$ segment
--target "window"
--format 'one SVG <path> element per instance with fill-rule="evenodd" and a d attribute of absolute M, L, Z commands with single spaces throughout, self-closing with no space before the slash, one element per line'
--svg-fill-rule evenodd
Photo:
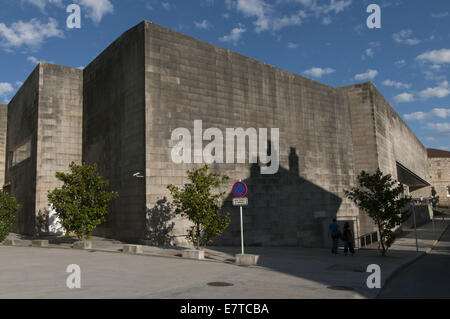
<path fill-rule="evenodd" d="M 440 162 L 438 160 L 437 164 L 438 168 L 440 166 Z"/>
<path fill-rule="evenodd" d="M 15 166 L 22 162 L 31 157 L 31 139 L 29 139 L 29 140 L 17 148 L 12 152 L 8 152 L 8 168 L 14 167 Z"/>
<path fill-rule="evenodd" d="M 450 186 L 447 186 L 447 197 L 450 197 Z"/>
<path fill-rule="evenodd" d="M 438 179 L 441 179 L 442 177 L 442 176 L 441 172 L 438 172 L 437 175 Z"/>

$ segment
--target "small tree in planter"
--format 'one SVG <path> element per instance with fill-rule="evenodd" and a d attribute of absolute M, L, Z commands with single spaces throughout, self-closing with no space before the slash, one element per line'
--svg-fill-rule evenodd
<path fill-rule="evenodd" d="M 10 232 L 11 232 L 15 222 L 17 211 L 18 213 L 23 206 L 17 202 L 16 198 L 12 196 L 7 192 L 0 190 L 0 242 L 4 241 Z"/>
<path fill-rule="evenodd" d="M 97 226 L 106 221 L 106 217 L 108 208 L 108 203 L 113 199 L 117 197 L 119 193 L 112 191 L 106 191 L 109 185 L 109 181 L 103 179 L 97 172 L 97 164 L 89 165 L 86 164 L 80 165 L 73 163 L 70 166 L 71 173 L 65 173 L 57 172 L 56 177 L 65 184 L 59 189 L 55 189 L 48 194 L 48 199 L 53 208 L 56 212 L 61 224 L 66 231 L 67 236 L 72 232 L 80 239 L 89 238 Z"/>
<path fill-rule="evenodd" d="M 196 245 L 197 250 L 198 248 L 212 242 L 215 237 L 223 233 L 230 223 L 231 220 L 229 212 L 223 217 L 220 212 L 220 199 L 226 192 L 212 194 L 213 191 L 229 179 L 229 176 L 216 174 L 208 172 L 209 168 L 207 165 L 203 167 L 192 171 L 188 170 L 188 177 L 191 183 L 184 186 L 184 188 L 179 188 L 173 185 L 167 185 L 174 200 L 175 210 L 176 213 L 191 220 L 194 224 L 189 230 L 187 238 Z"/>
<path fill-rule="evenodd" d="M 409 218 L 410 212 L 404 208 L 412 198 L 408 197 L 401 197 L 404 191 L 403 186 L 393 179 L 391 175 L 384 175 L 378 168 L 376 173 L 372 175 L 362 171 L 358 178 L 358 186 L 353 188 L 349 191 L 345 191 L 347 197 L 355 202 L 357 206 L 368 214 L 374 221 L 378 228 L 380 235 L 381 252 L 384 257 L 395 240 L 395 234 L 392 232 L 395 227 L 400 225 Z"/>

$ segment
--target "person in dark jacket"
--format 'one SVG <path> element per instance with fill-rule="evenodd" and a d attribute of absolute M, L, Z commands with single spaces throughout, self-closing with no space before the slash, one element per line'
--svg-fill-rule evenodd
<path fill-rule="evenodd" d="M 342 236 L 342 240 L 344 241 L 344 253 L 346 256 L 349 250 L 351 254 L 354 255 L 355 251 L 354 252 L 354 247 L 353 240 L 354 242 L 354 237 L 351 230 L 348 222 L 347 221 L 344 225 Z"/>

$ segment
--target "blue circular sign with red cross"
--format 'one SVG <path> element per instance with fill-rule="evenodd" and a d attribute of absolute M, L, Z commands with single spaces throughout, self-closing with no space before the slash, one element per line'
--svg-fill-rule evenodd
<path fill-rule="evenodd" d="M 241 182 L 236 182 L 238 183 L 235 183 L 232 189 L 233 194 L 237 197 L 244 197 L 247 193 L 247 186 L 245 183 Z"/>

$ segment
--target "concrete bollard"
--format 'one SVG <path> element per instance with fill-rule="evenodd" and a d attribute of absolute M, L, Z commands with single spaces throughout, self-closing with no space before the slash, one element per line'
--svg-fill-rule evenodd
<path fill-rule="evenodd" d="M 22 240 L 14 239 L 7 239 L 3 241 L 3 245 L 6 246 L 29 246 L 29 245 L 26 241 Z"/>
<path fill-rule="evenodd" d="M 143 253 L 143 249 L 142 246 L 138 245 L 124 245 L 123 248 L 123 253 L 132 254 L 141 254 Z"/>
<path fill-rule="evenodd" d="M 182 253 L 182 258 L 193 259 L 199 260 L 203 260 L 205 256 L 205 251 L 203 250 L 183 250 Z"/>
<path fill-rule="evenodd" d="M 259 259 L 259 255 L 240 254 L 238 254 L 234 257 L 236 257 L 236 264 L 242 266 L 246 266 L 257 265 Z"/>
<path fill-rule="evenodd" d="M 78 241 L 73 244 L 73 248 L 76 249 L 80 249 L 85 250 L 92 249 L 92 242 L 88 241 Z"/>
<path fill-rule="evenodd" d="M 32 247 L 48 247 L 49 245 L 49 241 L 47 240 L 33 240 L 32 243 Z"/>

